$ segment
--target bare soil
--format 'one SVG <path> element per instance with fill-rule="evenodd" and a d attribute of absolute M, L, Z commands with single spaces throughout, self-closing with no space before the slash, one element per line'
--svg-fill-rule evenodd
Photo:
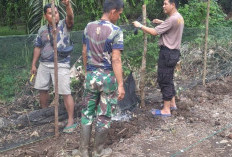
<path fill-rule="evenodd" d="M 158 89 L 146 88 L 146 108 L 138 108 L 131 113 L 132 117 L 129 121 L 114 121 L 110 130 L 107 144 L 113 151 L 112 157 L 165 157 L 169 156 L 194 157 L 232 157 L 232 76 L 228 77 L 208 83 L 206 87 L 200 85 L 188 90 L 182 92 L 177 101 L 178 110 L 172 112 L 172 116 L 167 118 L 161 117 L 153 117 L 149 110 L 153 108 L 160 108 L 162 102 L 160 93 Z M 19 146 L 20 142 L 23 143 L 37 140 L 39 141 L 0 153 L 1 157 L 50 157 L 72 157 L 75 150 L 79 148 L 80 132 L 80 125 L 73 133 L 69 134 L 60 133 L 58 138 L 51 137 L 54 131 L 52 123 L 41 126 L 32 126 L 19 130 L 17 129 L 5 130 L 1 133 L 0 142 L 0 148 L 9 144 L 15 143 Z M 7 115 L 8 111 L 1 107 L 0 116 Z M 61 122 L 60 126 L 61 132 L 66 122 Z M 80 124 L 80 119 L 79 117 L 75 121 Z M 41 140 L 42 137 L 46 139 Z M 93 143 L 93 139 L 90 141 Z"/>

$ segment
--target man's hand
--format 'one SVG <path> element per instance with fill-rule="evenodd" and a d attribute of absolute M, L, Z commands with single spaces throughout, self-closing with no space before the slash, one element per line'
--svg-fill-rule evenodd
<path fill-rule="evenodd" d="M 118 100 L 122 100 L 123 99 L 125 95 L 125 91 L 123 86 L 118 86 Z"/>
<path fill-rule="evenodd" d="M 70 3 L 70 1 L 68 0 L 62 0 L 62 3 L 66 6 L 68 6 Z"/>
<path fill-rule="evenodd" d="M 33 57 L 31 69 L 31 74 L 36 74 L 37 70 L 36 65 L 36 63 L 40 56 L 40 50 L 42 50 L 38 47 L 36 47 L 34 48 Z"/>
<path fill-rule="evenodd" d="M 143 26 L 140 22 L 136 21 L 135 21 L 133 22 L 132 22 L 136 28 L 141 28 Z"/>
<path fill-rule="evenodd" d="M 139 28 L 144 32 L 155 36 L 158 35 L 158 34 L 154 28 L 151 28 L 141 24 L 141 23 L 137 21 L 133 21 L 135 22 L 132 22 L 136 28 Z"/>
<path fill-rule="evenodd" d="M 154 18 L 152 22 L 156 24 L 160 24 L 164 21 L 163 20 L 155 19 Z"/>
<path fill-rule="evenodd" d="M 37 70 L 36 66 L 32 65 L 31 72 L 31 74 L 36 74 Z"/>

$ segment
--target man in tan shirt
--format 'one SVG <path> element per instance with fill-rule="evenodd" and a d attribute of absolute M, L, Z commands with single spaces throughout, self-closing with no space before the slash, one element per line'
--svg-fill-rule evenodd
<path fill-rule="evenodd" d="M 173 81 L 174 69 L 176 64 L 179 60 L 180 54 L 180 48 L 184 26 L 184 20 L 180 13 L 177 11 L 178 5 L 178 0 L 164 0 L 163 8 L 165 13 L 169 17 L 164 21 L 158 19 L 154 19 L 153 22 L 159 24 L 156 28 L 150 28 L 143 25 L 137 21 L 133 22 L 134 26 L 142 30 L 147 33 L 155 36 L 160 34 L 159 42 L 160 50 L 158 64 L 158 82 L 161 89 L 162 95 L 163 95 L 164 105 L 162 110 L 152 110 L 152 114 L 155 116 L 171 116 L 171 110 L 177 109 L 175 101 L 175 97 L 176 93 Z"/>

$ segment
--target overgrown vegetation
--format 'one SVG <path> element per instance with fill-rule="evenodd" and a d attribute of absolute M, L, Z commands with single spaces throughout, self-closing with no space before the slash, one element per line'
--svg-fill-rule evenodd
<path fill-rule="evenodd" d="M 207 2 L 206 2 L 199 0 L 190 0 L 189 3 L 179 8 L 179 12 L 183 15 L 185 22 L 185 27 L 203 27 L 205 26 L 205 22 L 207 10 Z M 225 21 L 226 15 L 216 1 L 211 1 L 210 12 L 210 16 L 209 25 L 210 27 L 225 26 L 231 26 L 232 22 L 232 21 Z"/>
<path fill-rule="evenodd" d="M 43 6 L 47 3 L 51 1 L 47 0 L 39 0 L 41 1 L 33 0 L 10 0 L 6 1 L 4 0 L 0 0 L 0 26 L 6 26 L 12 30 L 21 30 L 24 34 L 31 33 L 36 33 L 41 24 L 45 22 L 42 18 L 43 12 Z M 72 0 L 75 15 L 75 26 L 72 30 L 83 30 L 87 23 L 92 20 L 99 19 L 102 13 L 102 5 L 104 0 Z M 186 26 L 191 27 L 196 27 L 204 25 L 204 21 L 206 13 L 206 5 L 204 0 L 193 0 L 189 1 L 185 0 L 180 0 L 180 11 L 184 16 L 186 22 Z M 225 20 L 224 19 L 226 15 L 222 12 L 229 13 L 232 9 L 232 0 L 221 0 L 215 1 L 213 0 L 211 7 L 211 16 L 210 23 L 212 26 L 219 25 L 227 26 L 232 23 L 225 24 Z M 124 12 L 118 24 L 123 24 L 128 23 L 141 17 L 141 8 L 145 1 L 137 0 L 124 0 L 125 4 Z M 165 16 L 162 10 L 163 0 L 146 0 L 147 8 L 147 15 L 150 20 L 157 18 L 165 19 Z M 64 8 L 59 0 L 55 0 L 56 5 L 58 6 L 61 14 L 61 17 L 65 17 Z M 7 33 L 0 32 L 0 35 L 7 35 Z M 6 32 L 11 34 L 11 32 L 7 31 Z M 223 9 L 220 7 L 222 5 Z"/>

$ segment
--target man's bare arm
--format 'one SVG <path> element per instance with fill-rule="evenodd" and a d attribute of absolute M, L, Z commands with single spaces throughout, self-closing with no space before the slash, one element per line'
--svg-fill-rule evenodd
<path fill-rule="evenodd" d="M 62 0 L 62 1 L 66 7 L 66 23 L 68 28 L 71 29 L 74 24 L 74 16 L 70 1 L 68 0 Z"/>
<path fill-rule="evenodd" d="M 121 51 L 116 49 L 114 49 L 112 53 L 112 65 L 113 69 L 118 85 L 118 100 L 122 100 L 124 98 L 125 94 L 124 88 L 123 85 L 123 77 L 121 57 Z"/>
<path fill-rule="evenodd" d="M 144 31 L 144 32 L 155 36 L 158 35 L 158 34 L 154 28 L 151 28 L 143 25 L 137 21 L 134 21 L 133 23 L 135 27 L 139 28 Z"/>
<path fill-rule="evenodd" d="M 31 70 L 31 74 L 36 74 L 37 68 L 36 69 L 36 64 L 40 56 L 40 48 L 38 47 L 36 47 L 34 48 L 33 57 Z"/>
<path fill-rule="evenodd" d="M 82 53 L 83 62 L 85 74 L 86 74 L 87 70 L 86 72 L 87 68 L 86 70 L 87 66 L 87 49 L 86 44 L 83 44 Z"/>

